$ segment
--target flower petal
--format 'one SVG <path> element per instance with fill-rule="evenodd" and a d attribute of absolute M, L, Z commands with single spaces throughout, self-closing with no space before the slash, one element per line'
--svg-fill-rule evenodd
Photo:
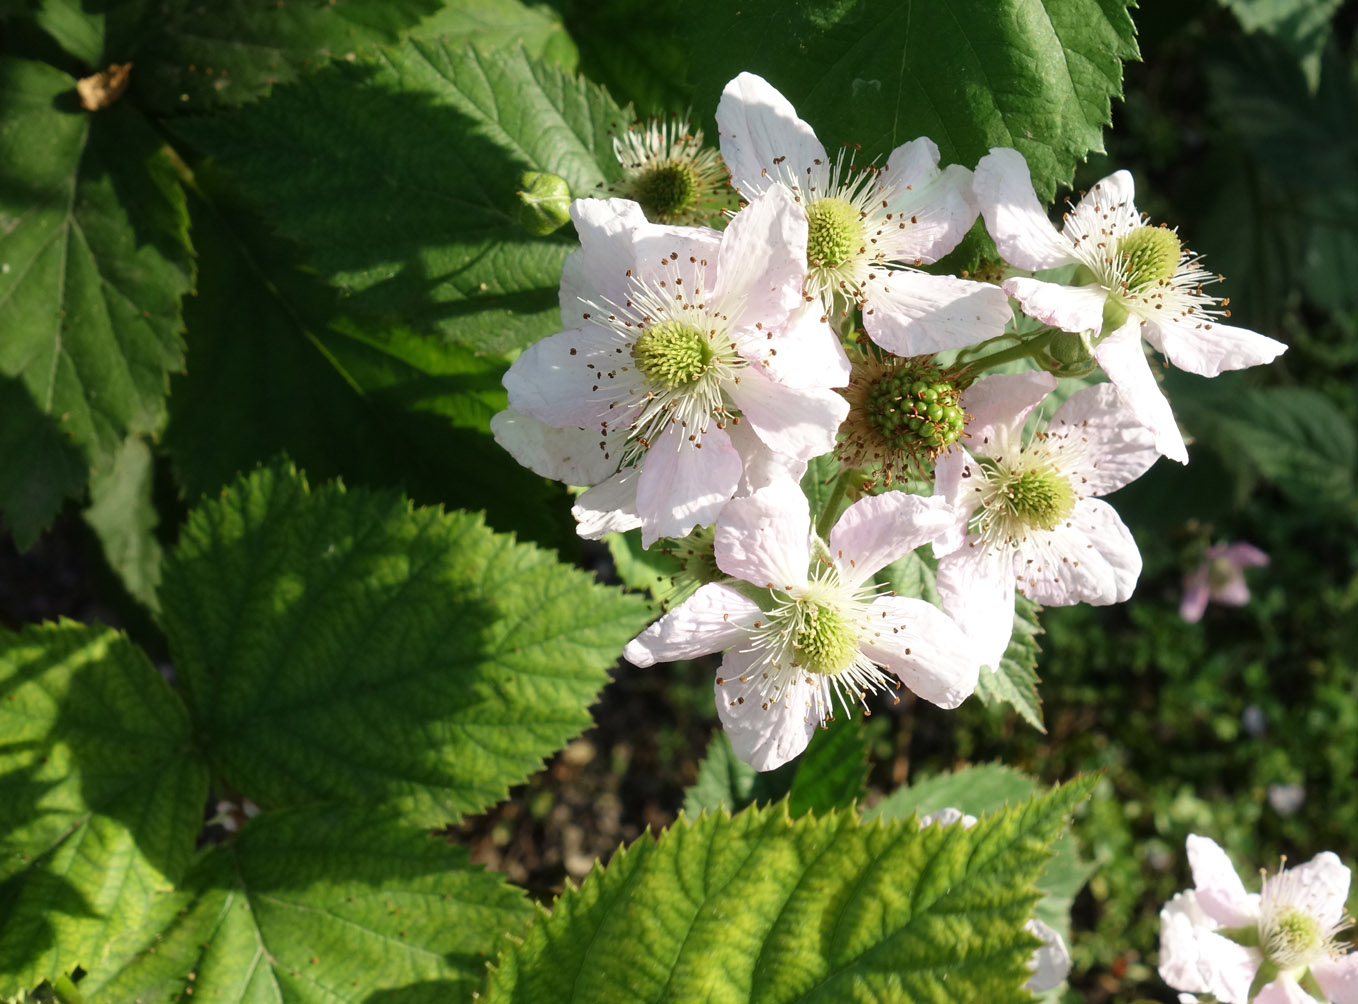
<path fill-rule="evenodd" d="M 1185 576 L 1183 587 L 1184 591 L 1179 610 L 1180 616 L 1186 623 L 1197 623 L 1202 619 L 1209 601 L 1210 593 L 1208 582 L 1208 570 L 1205 566 Z"/>
<path fill-rule="evenodd" d="M 574 428 L 555 428 L 508 408 L 493 416 L 490 423 L 491 431 L 497 443 L 511 454 L 519 463 L 541 476 L 573 485 L 587 486 L 596 484 L 612 476 L 616 470 L 624 436 L 613 436 L 617 451 L 600 448 L 600 435 L 594 430 Z"/>
<path fill-rule="evenodd" d="M 988 231 L 1004 259 L 1016 267 L 1030 270 L 1045 269 L 1076 262 L 1071 243 L 1059 234 L 1040 205 L 1033 188 L 1027 163 L 1018 151 L 1006 148 L 994 148 L 978 162 L 973 179 L 973 188 Z"/>
<path fill-rule="evenodd" d="M 1247 893 L 1241 880 L 1225 851 L 1214 840 L 1191 833 L 1185 844 L 1194 881 L 1197 904 L 1207 916 L 1223 927 L 1249 926 L 1258 922 L 1258 898 Z"/>
<path fill-rule="evenodd" d="M 683 226 L 670 226 L 648 223 L 637 228 L 633 237 L 634 279 L 649 290 L 680 302 L 684 300 L 695 303 L 707 300 L 720 283 L 719 252 L 723 242 L 723 233 L 705 227 Z M 617 306 L 626 301 L 616 301 Z"/>
<path fill-rule="evenodd" d="M 1318 854 L 1306 863 L 1287 869 L 1286 874 L 1291 891 L 1289 901 L 1319 921 L 1323 928 L 1328 929 L 1338 926 L 1343 916 L 1350 883 L 1350 871 L 1334 853 L 1328 851 Z"/>
<path fill-rule="evenodd" d="M 878 270 L 876 277 L 863 284 L 868 301 L 863 312 L 864 325 L 874 342 L 897 355 L 908 356 L 962 348 L 1000 334 L 1012 316 L 1007 296 L 1000 288 L 993 285 L 949 276 L 936 276 L 908 269 Z"/>
<path fill-rule="evenodd" d="M 783 157 L 790 174 L 798 178 L 818 160 L 828 161 L 827 153 L 810 126 L 798 117 L 792 105 L 769 83 L 755 74 L 745 72 L 730 81 L 723 90 L 716 112 L 722 158 L 731 173 L 731 183 L 748 201 L 775 184 L 777 161 Z"/>
<path fill-rule="evenodd" d="M 721 571 L 756 585 L 783 588 L 802 585 L 807 582 L 810 554 L 809 544 L 810 516 L 807 500 L 796 483 L 785 481 L 775 483 L 745 498 L 734 499 L 722 510 L 715 536 L 715 560 Z"/>
<path fill-rule="evenodd" d="M 1228 545 L 1222 549 L 1221 555 L 1239 568 L 1267 566 L 1270 562 L 1269 555 L 1253 545 L 1246 542 L 1237 542 Z"/>
<path fill-rule="evenodd" d="M 642 520 L 642 543 L 647 547 L 661 537 L 684 537 L 693 527 L 713 524 L 723 505 L 733 496 L 742 472 L 741 459 L 724 430 L 713 425 L 695 442 L 689 442 L 687 430 L 672 422 L 647 451 L 639 466 L 641 471 L 637 484 L 636 509 Z"/>
<path fill-rule="evenodd" d="M 1230 941 L 1212 929 L 1212 922 L 1203 912 L 1192 890 L 1174 895 L 1161 912 L 1159 973 L 1168 985 L 1178 990 L 1211 994 L 1225 1004 L 1246 1004 L 1249 989 L 1261 960 L 1258 952 Z"/>
<path fill-rule="evenodd" d="M 723 234 L 718 257 L 718 283 L 713 298 L 729 313 L 734 328 L 742 330 L 753 329 L 758 322 L 767 330 L 777 330 L 785 324 L 789 315 L 803 306 L 802 288 L 807 268 L 807 223 L 805 211 L 794 199 L 790 191 L 782 186 L 773 186 L 736 214 Z"/>
<path fill-rule="evenodd" d="M 620 199 L 578 199 L 572 202 L 570 210 L 581 244 L 579 267 L 563 273 L 563 283 L 560 291 L 563 319 L 575 317 L 576 312 L 566 310 L 568 297 L 566 280 L 580 284 L 580 288 L 570 290 L 570 299 L 595 301 L 606 300 L 619 305 L 626 301 L 629 283 L 628 272 L 636 266 L 632 245 L 633 231 L 648 224 L 638 203 Z"/>
<path fill-rule="evenodd" d="M 636 506 L 637 483 L 640 472 L 630 466 L 581 495 L 572 507 L 572 515 L 577 521 L 577 534 L 586 539 L 598 539 L 610 532 L 623 532 L 643 525 Z"/>
<path fill-rule="evenodd" d="M 774 329 L 751 327 L 739 335 L 732 333 L 737 349 L 743 357 L 762 366 L 763 370 L 777 382 L 794 387 L 847 387 L 851 374 L 851 365 L 838 337 L 827 322 L 824 307 L 817 301 L 809 304 L 804 302 L 789 314 L 785 323 Z"/>
<path fill-rule="evenodd" d="M 1029 414 L 1058 385 L 1055 377 L 1043 371 L 1027 371 L 1015 374 L 999 374 L 980 379 L 964 392 L 960 404 L 969 417 L 966 428 L 970 450 L 983 455 L 989 455 L 984 447 L 996 442 L 1006 442 L 1023 427 Z"/>
<path fill-rule="evenodd" d="M 613 330 L 594 326 L 555 333 L 532 344 L 514 361 L 502 378 L 512 409 L 555 427 L 579 426 L 598 431 L 601 421 L 620 422 L 623 412 L 613 404 L 621 397 L 626 397 L 625 384 L 631 375 L 617 368 L 618 348 L 629 349 L 629 343 Z"/>
<path fill-rule="evenodd" d="M 1321 988 L 1334 1004 L 1358 1004 L 1358 954 L 1350 953 L 1336 958 L 1323 960 L 1312 965 L 1310 970 Z"/>
<path fill-rule="evenodd" d="M 647 667 L 659 662 L 670 662 L 724 650 L 740 642 L 747 635 L 749 627 L 763 614 L 757 604 L 724 584 L 708 583 L 637 636 L 624 649 L 623 656 L 637 667 Z"/>
<path fill-rule="evenodd" d="M 1105 337 L 1095 347 L 1094 356 L 1135 418 L 1153 434 L 1157 450 L 1163 455 L 1180 463 L 1188 463 L 1186 446 L 1171 408 L 1152 372 L 1141 342 L 1141 326 L 1134 316 L 1119 329 Z"/>
<path fill-rule="evenodd" d="M 869 658 L 893 671 L 914 694 L 940 707 L 954 709 L 975 691 L 979 674 L 979 665 L 972 642 L 949 616 L 926 601 L 898 596 L 881 596 L 874 601 L 869 611 L 872 633 L 861 641 L 861 650 Z"/>
<path fill-rule="evenodd" d="M 1292 976 L 1283 974 L 1260 989 L 1251 1004 L 1315 1004 L 1314 998 L 1302 988 Z"/>
<path fill-rule="evenodd" d="M 849 404 L 844 397 L 832 390 L 812 387 L 802 388 L 788 387 L 774 381 L 752 366 L 741 371 L 740 382 L 729 387 L 731 398 L 751 426 L 769 448 L 799 460 L 809 460 L 833 450 L 839 425 L 848 414 Z"/>
<path fill-rule="evenodd" d="M 840 571 L 840 581 L 851 587 L 856 587 L 889 563 L 932 540 L 956 522 L 956 514 L 945 499 L 937 496 L 929 498 L 897 491 L 862 498 L 847 508 L 831 531 L 829 542 L 830 552 Z"/>
<path fill-rule="evenodd" d="M 1012 557 L 1007 553 L 982 545 L 973 537 L 966 546 L 939 559 L 936 582 L 944 611 L 950 615 L 969 639 L 975 659 L 980 665 L 997 670 L 1013 631 L 1015 582 Z"/>
<path fill-rule="evenodd" d="M 1073 244 L 1078 236 L 1091 234 L 1106 235 L 1117 238 L 1142 225 L 1142 221 L 1134 206 L 1134 183 L 1131 174 L 1125 170 L 1120 170 L 1098 181 L 1085 195 L 1067 218 L 1062 235 Z"/>
<path fill-rule="evenodd" d="M 1068 286 L 1025 277 L 1010 277 L 1002 283 L 1004 292 L 1018 300 L 1024 313 L 1048 325 L 1072 332 L 1097 331 L 1103 326 L 1103 312 L 1108 296 L 1107 290 L 1098 285 Z"/>
<path fill-rule="evenodd" d="M 795 484 L 800 482 L 808 466 L 807 461 L 800 460 L 772 451 L 746 421 L 728 423 L 726 430 L 731 442 L 742 458 L 743 470 L 736 494 L 739 498 L 747 496 L 776 482 L 788 480 Z"/>
<path fill-rule="evenodd" d="M 969 465 L 976 462 L 964 449 L 957 447 L 939 458 L 935 463 L 934 497 L 944 499 L 954 510 L 953 522 L 933 542 L 934 556 L 940 557 L 958 550 L 966 542 L 968 518 L 976 503 L 966 497 L 970 493 L 966 486 L 970 475 L 964 477 Z"/>
<path fill-rule="evenodd" d="M 1144 474 L 1159 458 L 1153 434 L 1141 424 L 1124 404 L 1116 388 L 1110 384 L 1100 384 L 1077 391 L 1060 406 L 1048 424 L 1048 432 L 1076 437 L 1083 444 L 1083 454 L 1078 470 L 1072 471 L 1082 477 L 1081 492 L 1095 496 L 1105 495 L 1122 487 Z"/>
<path fill-rule="evenodd" d="M 1166 355 L 1174 365 L 1186 371 L 1211 378 L 1228 370 L 1236 370 L 1270 362 L 1287 349 L 1286 344 L 1250 330 L 1192 317 L 1171 317 L 1145 321 L 1144 335 L 1151 344 Z"/>
<path fill-rule="evenodd" d="M 779 702 L 765 702 L 760 695 L 758 678 L 750 669 L 761 653 L 753 647 L 736 647 L 727 652 L 714 690 L 717 712 L 736 753 L 742 760 L 760 771 L 772 770 L 795 758 L 806 748 L 820 722 L 814 713 L 814 690 L 801 678 L 791 685 Z M 739 682 L 742 676 L 752 677 L 746 682 Z"/>
<path fill-rule="evenodd" d="M 1037 603 L 1048 606 L 1072 605 L 1080 602 L 1101 605 L 1123 602 L 1130 597 L 1140 573 L 1142 564 L 1140 553 L 1130 532 L 1110 505 L 1100 499 L 1079 498 L 1068 520 L 1053 531 L 1036 531 L 1020 545 L 1017 563 L 1019 590 Z"/>
<path fill-rule="evenodd" d="M 1067 978 L 1070 972 L 1072 960 L 1064 940 L 1058 932 L 1043 922 L 1034 918 L 1024 925 L 1025 929 L 1042 940 L 1044 945 L 1035 950 L 1027 965 L 1033 974 L 1024 987 L 1037 995 L 1055 988 Z"/>
<path fill-rule="evenodd" d="M 930 264 L 952 251 L 975 222 L 979 212 L 972 189 L 972 173 L 958 164 L 939 171 L 939 150 L 931 139 L 921 137 L 895 148 L 876 180 L 880 189 L 892 189 L 886 208 L 893 218 L 891 226 L 904 226 L 907 239 L 899 245 L 904 252 L 903 261 Z"/>

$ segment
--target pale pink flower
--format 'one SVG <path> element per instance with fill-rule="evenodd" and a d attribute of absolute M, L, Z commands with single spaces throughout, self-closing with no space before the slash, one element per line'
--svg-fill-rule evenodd
<path fill-rule="evenodd" d="M 1348 955 L 1337 937 L 1349 924 L 1345 909 L 1351 873 L 1333 853 L 1323 852 L 1308 862 L 1266 878 L 1259 894 L 1248 893 L 1223 849 L 1211 839 L 1190 834 L 1186 845 L 1196 888 L 1175 895 L 1161 911 L 1160 975 L 1173 989 L 1212 995 L 1225 1004 L 1306 1004 L 1314 1000 L 1300 985 L 1309 979 L 1335 1004 L 1358 1004 L 1358 957 Z"/>
<path fill-rule="evenodd" d="M 947 615 L 923 600 L 881 594 L 871 578 L 881 568 L 931 539 L 952 520 L 945 502 L 897 492 L 865 498 L 849 506 L 824 543 L 812 533 L 807 500 L 795 483 L 783 481 L 729 503 L 723 510 L 715 533 L 715 560 L 730 580 L 705 585 L 628 644 L 623 655 L 637 666 L 725 652 L 714 690 L 718 712 L 738 756 L 759 770 L 771 770 L 799 755 L 818 726 L 832 716 L 836 696 L 845 709 L 875 691 L 894 689 L 902 680 L 916 695 L 945 708 L 955 707 L 974 691 L 979 668 L 961 631 Z"/>
<path fill-rule="evenodd" d="M 1141 557 L 1132 536 L 1110 505 L 1098 498 L 1121 487 L 1143 474 L 1158 458 L 1150 432 L 1136 422 L 1111 385 L 1102 384 L 1075 392 L 1054 414 L 1045 429 L 1025 438 L 1023 431 L 1030 412 L 1057 386 L 1055 378 L 1041 371 L 984 378 L 966 390 L 960 404 L 970 416 L 965 447 L 940 457 L 935 468 L 935 494 L 949 500 L 956 514 L 954 525 L 933 544 L 939 560 L 937 582 L 943 606 L 975 641 L 981 662 L 996 669 L 1012 634 L 1015 588 L 1042 605 L 1057 606 L 1085 602 L 1101 606 L 1128 599 L 1141 570 Z"/>
<path fill-rule="evenodd" d="M 1028 277 L 1012 277 L 1002 284 L 1029 315 L 1059 330 L 1088 334 L 1095 358 L 1140 422 L 1154 432 L 1159 453 L 1186 464 L 1187 451 L 1172 412 L 1146 360 L 1142 337 L 1181 369 L 1207 377 L 1271 361 L 1286 349 L 1285 344 L 1252 331 L 1221 323 L 1227 302 L 1205 293 L 1204 286 L 1221 278 L 1201 267 L 1201 258 L 1182 247 L 1174 230 L 1147 226 L 1135 207 L 1131 174 L 1121 170 L 1098 182 L 1064 218 L 1063 229 L 1056 231 L 1037 200 L 1026 162 L 1016 150 L 995 147 L 977 165 L 973 186 L 989 231 L 1005 261 L 1027 271 L 1077 265 L 1072 285 L 1063 285 Z"/>
<path fill-rule="evenodd" d="M 716 112 L 722 156 L 731 173 L 731 184 L 748 200 L 777 187 L 792 192 L 809 221 L 807 295 L 819 301 L 828 313 L 858 303 L 868 335 L 886 350 L 905 357 L 964 347 L 1000 333 L 1012 316 L 1006 295 L 995 286 L 952 277 L 931 275 L 910 267 L 933 263 L 954 248 L 978 217 L 968 170 L 955 164 L 939 170 L 939 149 L 923 136 L 897 147 L 880 170 L 846 164 L 843 152 L 833 159 L 780 92 L 759 76 L 743 72 L 725 87 Z"/>
<path fill-rule="evenodd" d="M 1269 562 L 1269 556 L 1251 544 L 1241 542 L 1232 544 L 1215 544 L 1208 549 L 1203 563 L 1184 577 L 1180 615 L 1186 622 L 1195 623 L 1201 620 L 1209 601 L 1229 606 L 1242 606 L 1248 603 L 1250 594 L 1243 572 L 1244 568 L 1266 566 Z"/>
<path fill-rule="evenodd" d="M 583 245 L 564 264 L 560 295 L 564 331 L 535 343 L 514 362 L 504 378 L 511 407 L 491 421 L 497 441 L 537 473 L 574 484 L 599 486 L 582 496 L 576 509 L 587 536 L 640 525 L 646 545 L 663 536 L 681 537 L 696 525 L 709 525 L 738 488 L 747 462 L 758 462 L 733 442 L 730 427 L 747 422 L 759 448 L 802 463 L 831 449 L 848 404 L 831 388 L 848 382 L 849 362 L 830 327 L 801 300 L 807 230 L 804 216 L 785 190 L 751 202 L 723 231 L 649 224 L 636 203 L 620 200 L 577 200 L 570 209 Z"/>

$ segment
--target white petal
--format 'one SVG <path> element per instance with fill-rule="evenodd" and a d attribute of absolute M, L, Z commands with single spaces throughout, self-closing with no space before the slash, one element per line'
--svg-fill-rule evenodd
<path fill-rule="evenodd" d="M 670 226 L 648 223 L 637 228 L 633 237 L 634 272 L 636 279 L 654 293 L 690 302 L 705 302 L 720 281 L 719 254 L 723 239 L 722 233 L 705 227 L 685 226 Z"/>
<path fill-rule="evenodd" d="M 861 640 L 861 649 L 869 658 L 893 671 L 912 692 L 938 706 L 948 709 L 955 708 L 974 692 L 979 674 L 979 664 L 972 642 L 949 616 L 926 601 L 898 596 L 881 596 L 874 601 L 869 612 L 872 634 Z"/>
<path fill-rule="evenodd" d="M 993 148 L 979 163 L 973 176 L 973 189 L 988 230 L 1003 258 L 1016 267 L 1033 270 L 1049 268 L 1076 262 L 1071 243 L 1061 237 L 1038 202 L 1026 162 L 1018 151 L 1006 148 Z"/>
<path fill-rule="evenodd" d="M 801 679 L 789 687 L 782 700 L 765 708 L 759 693 L 757 678 L 742 684 L 738 678 L 750 674 L 751 665 L 759 655 L 758 650 L 737 647 L 729 650 L 723 660 L 719 683 L 714 685 L 716 709 L 736 753 L 742 760 L 760 771 L 772 770 L 791 760 L 804 751 L 819 724 L 819 719 L 813 711 L 813 689 Z"/>
<path fill-rule="evenodd" d="M 898 244 L 900 233 L 894 235 L 893 245 L 902 248 L 902 260 L 909 263 L 931 264 L 954 249 L 977 219 L 978 210 L 972 190 L 971 172 L 959 165 L 949 165 L 943 172 L 938 169 L 939 150 L 930 139 L 922 137 L 902 145 L 893 152 L 876 180 L 880 189 L 893 188 L 886 208 L 893 218 L 889 226 L 905 225 L 906 240 Z"/>
<path fill-rule="evenodd" d="M 1334 853 L 1326 851 L 1317 855 L 1309 862 L 1287 869 L 1287 874 L 1294 891 L 1299 884 L 1304 891 L 1294 903 L 1318 920 L 1323 928 L 1332 928 L 1338 925 L 1343 915 L 1350 883 L 1350 871 Z"/>
<path fill-rule="evenodd" d="M 1033 974 L 1024 986 L 1033 993 L 1043 993 L 1056 987 L 1068 977 L 1072 960 L 1064 940 L 1058 932 L 1040 920 L 1031 919 L 1024 926 L 1026 930 L 1040 938 L 1044 944 L 1035 951 L 1028 964 Z"/>
<path fill-rule="evenodd" d="M 1251 1004 L 1315 1004 L 1315 999 L 1302 989 L 1292 976 L 1283 974 L 1260 989 Z"/>
<path fill-rule="evenodd" d="M 960 823 L 963 830 L 969 829 L 976 825 L 979 821 L 977 817 L 965 813 L 954 807 L 946 807 L 927 813 L 919 817 L 918 822 L 921 830 L 931 825 L 936 825 L 942 828 Z"/>
<path fill-rule="evenodd" d="M 734 499 L 723 508 L 715 536 L 715 557 L 718 567 L 725 573 L 762 587 L 770 585 L 779 589 L 806 584 L 810 558 L 809 542 L 810 518 L 807 500 L 795 482 L 775 482 L 745 498 Z"/>
<path fill-rule="evenodd" d="M 1312 974 L 1321 988 L 1334 1004 L 1358 1004 L 1358 954 L 1350 953 L 1334 959 L 1326 959 L 1311 966 Z"/>
<path fill-rule="evenodd" d="M 829 542 L 830 552 L 840 571 L 840 580 L 850 587 L 856 587 L 889 563 L 930 541 L 956 522 L 957 515 L 945 499 L 937 496 L 929 498 L 898 491 L 891 491 L 875 496 L 868 496 L 850 505 L 841 516 L 831 532 Z"/>
<path fill-rule="evenodd" d="M 1142 222 L 1134 206 L 1134 184 L 1131 174 L 1125 170 L 1120 170 L 1097 182 L 1085 195 L 1074 209 L 1063 230 L 1063 236 L 1072 241 L 1078 235 L 1107 233 L 1115 238 L 1141 226 Z"/>
<path fill-rule="evenodd" d="M 1249 988 L 1261 961 L 1259 953 L 1234 943 L 1212 930 L 1212 923 L 1203 913 L 1192 891 L 1176 894 L 1161 911 L 1159 973 L 1168 985 L 1177 990 L 1212 994 L 1225 1004 L 1246 1004 Z"/>
<path fill-rule="evenodd" d="M 1072 332 L 1097 331 L 1103 326 L 1103 313 L 1109 292 L 1100 285 L 1066 286 L 1025 277 L 1012 277 L 1003 282 L 1004 291 L 1018 300 L 1024 313 L 1048 325 Z"/>
<path fill-rule="evenodd" d="M 800 482 L 808 466 L 807 461 L 797 459 L 772 451 L 751 427 L 748 422 L 742 421 L 727 424 L 728 436 L 742 458 L 743 471 L 736 493 L 738 497 L 747 496 L 778 481 L 790 481 L 795 484 Z"/>
<path fill-rule="evenodd" d="M 768 331 L 782 327 L 791 313 L 803 307 L 802 288 L 806 273 L 808 227 L 805 212 L 785 187 L 775 186 L 753 200 L 732 219 L 722 237 L 719 255 L 718 285 L 713 297 L 729 315 L 733 326 L 742 330 L 753 329 L 758 322 Z"/>
<path fill-rule="evenodd" d="M 1126 601 L 1130 597 L 1140 573 L 1142 561 L 1133 537 L 1111 506 L 1101 499 L 1079 498 L 1068 521 L 1054 530 L 1035 532 L 1019 546 L 1019 556 L 1015 566 L 1019 574 L 1018 588 L 1027 596 L 1042 605 L 1057 606 L 1086 602 L 1097 606 Z"/>
<path fill-rule="evenodd" d="M 967 487 L 968 478 L 963 475 L 974 461 L 964 449 L 958 447 L 940 457 L 935 463 L 934 497 L 941 498 L 954 508 L 954 522 L 933 541 L 933 550 L 936 557 L 952 553 L 964 545 L 967 534 L 967 526 L 971 511 L 975 508 L 975 501 L 967 497 L 970 493 Z"/>
<path fill-rule="evenodd" d="M 624 348 L 624 359 L 630 344 L 614 331 L 596 326 L 567 330 L 542 339 L 527 348 L 512 364 L 502 378 L 512 409 L 556 427 L 577 426 L 598 430 L 602 421 L 617 422 L 622 418 L 620 409 L 610 406 L 627 392 L 625 384 L 630 375 L 618 369 L 616 348 Z"/>
<path fill-rule="evenodd" d="M 1014 433 L 1021 429 L 1029 414 L 1058 385 L 1055 376 L 1042 371 L 1026 371 L 1015 374 L 999 374 L 980 379 L 965 391 L 959 403 L 969 417 L 967 428 L 969 449 L 982 455 L 989 455 L 986 447 L 997 441 L 1004 442 Z"/>
<path fill-rule="evenodd" d="M 732 399 L 750 425 L 770 449 L 802 461 L 825 454 L 834 448 L 839 425 L 848 414 L 849 404 L 843 396 L 830 389 L 788 387 L 774 381 L 753 366 L 742 370 L 739 383 L 728 387 Z"/>
<path fill-rule="evenodd" d="M 1191 833 L 1185 844 L 1194 881 L 1197 904 L 1207 916 L 1223 927 L 1250 926 L 1258 921 L 1258 900 L 1247 892 L 1233 865 L 1223 849 L 1214 840 Z"/>
<path fill-rule="evenodd" d="M 847 387 L 851 373 L 851 365 L 838 337 L 827 322 L 824 309 L 818 301 L 809 304 L 804 301 L 788 315 L 785 324 L 773 329 L 752 328 L 732 337 L 742 357 L 761 365 L 766 373 L 780 383 L 794 387 Z"/>
<path fill-rule="evenodd" d="M 570 211 L 581 243 L 579 266 L 563 274 L 561 293 L 563 320 L 576 312 L 566 310 L 567 299 L 607 300 L 617 304 L 625 303 L 629 284 L 628 271 L 634 268 L 635 261 L 632 249 L 632 236 L 636 228 L 648 225 L 640 206 L 632 201 L 619 199 L 578 199 L 571 203 Z M 580 289 L 571 289 L 568 297 L 566 280 L 582 283 Z"/>
<path fill-rule="evenodd" d="M 577 522 L 577 533 L 584 539 L 598 539 L 611 532 L 624 532 L 641 526 L 642 522 L 636 508 L 637 483 L 640 473 L 634 468 L 627 468 L 583 494 L 576 501 L 571 511 Z"/>
<path fill-rule="evenodd" d="M 724 430 L 713 426 L 695 442 L 688 442 L 688 433 L 676 423 L 671 423 L 647 451 L 639 466 L 641 471 L 637 486 L 636 508 L 642 520 L 642 542 L 647 547 L 661 537 L 684 537 L 694 526 L 712 525 L 723 506 L 734 494 L 742 472 L 741 459 Z"/>
<path fill-rule="evenodd" d="M 628 643 L 622 655 L 634 665 L 645 668 L 656 663 L 688 659 L 729 648 L 746 636 L 749 628 L 761 615 L 761 610 L 754 602 L 724 585 L 708 583 Z"/>
<path fill-rule="evenodd" d="M 1153 434 L 1141 424 L 1124 404 L 1118 391 L 1112 384 L 1099 384 L 1076 392 L 1061 405 L 1048 424 L 1048 432 L 1065 433 L 1084 442 L 1084 453 L 1077 473 L 1081 476 L 1080 490 L 1087 495 L 1101 496 L 1117 490 L 1144 474 L 1160 457 Z"/>
<path fill-rule="evenodd" d="M 944 610 L 954 619 L 970 640 L 975 660 L 981 665 L 997 670 L 1013 631 L 1015 581 L 1012 556 L 982 545 L 973 537 L 966 546 L 939 559 L 936 583 Z"/>
<path fill-rule="evenodd" d="M 490 421 L 491 431 L 497 443 L 505 449 L 521 464 L 541 476 L 573 485 L 587 486 L 596 484 L 610 477 L 617 469 L 619 452 L 600 449 L 600 437 L 597 431 L 577 428 L 555 428 L 509 409 L 498 413 Z M 620 452 L 625 436 L 619 434 L 613 437 L 613 445 Z M 605 456 L 606 451 L 612 455 L 612 460 Z"/>
<path fill-rule="evenodd" d="M 1144 336 L 1178 368 L 1203 376 L 1212 377 L 1229 370 L 1236 370 L 1270 362 L 1287 349 L 1284 343 L 1249 330 L 1208 320 L 1173 317 L 1146 321 Z"/>
<path fill-rule="evenodd" d="M 716 113 L 722 157 L 731 174 L 731 183 L 748 201 L 774 184 L 768 174 L 776 174 L 776 160 L 783 157 L 792 176 L 799 177 L 818 160 L 827 161 L 826 152 L 809 125 L 798 117 L 790 102 L 761 77 L 747 72 L 739 75 L 724 88 Z"/>
<path fill-rule="evenodd" d="M 1141 343 L 1141 326 L 1137 318 L 1132 317 L 1121 328 L 1105 337 L 1094 349 L 1095 358 L 1117 390 L 1119 396 L 1139 422 L 1152 432 L 1158 452 L 1180 463 L 1188 463 L 1186 446 L 1171 408 L 1152 372 Z"/>
<path fill-rule="evenodd" d="M 896 355 L 909 356 L 962 348 L 1000 334 L 1012 316 L 1006 294 L 998 286 L 949 276 L 937 276 L 907 269 L 878 271 L 875 278 L 864 284 L 868 301 L 863 312 L 864 325 L 874 342 Z"/>

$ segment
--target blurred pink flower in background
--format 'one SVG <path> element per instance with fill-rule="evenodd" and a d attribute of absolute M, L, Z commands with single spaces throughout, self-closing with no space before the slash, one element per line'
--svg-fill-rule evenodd
<path fill-rule="evenodd" d="M 1204 563 L 1184 577 L 1184 593 L 1180 607 L 1180 615 L 1186 622 L 1195 623 L 1201 619 L 1209 602 L 1232 606 L 1244 606 L 1251 596 L 1243 574 L 1243 568 L 1267 566 L 1269 562 L 1269 556 L 1251 544 L 1241 542 L 1214 545 L 1207 550 Z"/>

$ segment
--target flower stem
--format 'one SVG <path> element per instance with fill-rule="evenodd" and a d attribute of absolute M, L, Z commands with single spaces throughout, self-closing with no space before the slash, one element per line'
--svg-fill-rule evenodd
<path fill-rule="evenodd" d="M 1012 347 L 1000 350 L 967 363 L 964 368 L 963 380 L 967 386 L 983 371 L 1014 360 L 1034 357 L 1045 348 L 1057 332 L 1056 329 L 1046 328 Z"/>
<path fill-rule="evenodd" d="M 844 511 L 860 492 L 858 490 L 864 478 L 864 473 L 854 468 L 845 468 L 840 471 L 831 486 L 827 503 L 816 520 L 815 531 L 822 540 L 828 541 L 830 532 Z"/>

